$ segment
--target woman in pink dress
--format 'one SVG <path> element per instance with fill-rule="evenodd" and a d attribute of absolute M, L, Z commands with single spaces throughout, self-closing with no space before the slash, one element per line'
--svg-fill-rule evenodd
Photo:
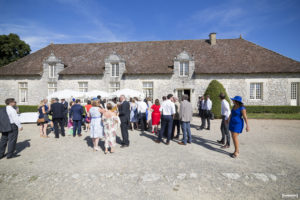
<path fill-rule="evenodd" d="M 154 133 L 157 134 L 158 128 L 158 126 L 160 122 L 161 114 L 159 110 L 160 108 L 160 103 L 158 99 L 156 99 L 155 102 L 156 103 L 151 106 L 152 116 L 152 133 L 156 132 Z"/>

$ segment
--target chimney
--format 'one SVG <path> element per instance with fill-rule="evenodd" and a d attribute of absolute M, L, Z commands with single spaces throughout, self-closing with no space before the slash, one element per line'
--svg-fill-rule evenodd
<path fill-rule="evenodd" d="M 210 33 L 209 36 L 210 43 L 211 45 L 215 45 L 216 43 L 216 33 Z"/>

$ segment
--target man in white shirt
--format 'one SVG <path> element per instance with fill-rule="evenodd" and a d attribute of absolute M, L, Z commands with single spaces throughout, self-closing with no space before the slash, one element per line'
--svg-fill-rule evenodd
<path fill-rule="evenodd" d="M 166 129 L 168 130 L 167 133 L 167 141 L 166 143 L 168 146 L 171 139 L 172 129 L 173 123 L 173 119 L 175 112 L 175 105 L 171 100 L 173 96 L 174 95 L 170 94 L 167 96 L 167 100 L 163 102 L 160 108 L 160 112 L 162 113 L 162 119 L 161 130 L 160 130 L 158 139 L 155 142 L 159 143 L 163 141 L 162 138 L 163 135 Z"/>
<path fill-rule="evenodd" d="M 228 120 L 231 113 L 230 108 L 230 106 L 226 99 L 225 99 L 226 97 L 224 93 L 221 93 L 219 96 L 221 100 L 221 114 L 222 118 L 221 127 L 222 139 L 217 141 L 218 143 L 223 144 L 222 148 L 229 148 L 230 146 L 230 140 L 229 127 Z"/>
<path fill-rule="evenodd" d="M 212 102 L 210 99 L 210 96 L 208 95 L 205 96 L 205 102 L 204 100 L 203 106 L 204 118 L 202 126 L 199 128 L 204 129 L 206 125 L 206 120 L 207 122 L 207 128 L 205 129 L 210 130 L 210 120 L 211 116 Z"/>
<path fill-rule="evenodd" d="M 5 151 L 7 146 L 8 144 L 7 159 L 15 158 L 13 157 L 18 157 L 19 155 L 14 154 L 16 148 L 16 144 L 19 130 L 22 131 L 23 129 L 18 115 L 15 109 L 13 108 L 16 106 L 16 102 L 13 98 L 5 99 L 7 117 L 8 117 L 7 126 L 11 125 L 11 130 L 10 130 L 6 132 L 2 132 L 2 135 L 0 143 L 0 158 L 1 160 L 4 156 Z"/>
<path fill-rule="evenodd" d="M 141 125 L 141 130 L 143 134 L 145 130 L 147 130 L 146 112 L 147 108 L 148 110 L 148 105 L 143 101 L 140 99 L 137 104 L 137 107 L 139 118 Z"/>

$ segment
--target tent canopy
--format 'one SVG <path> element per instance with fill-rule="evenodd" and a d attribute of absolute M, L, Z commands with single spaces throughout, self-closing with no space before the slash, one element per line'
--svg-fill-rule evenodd
<path fill-rule="evenodd" d="M 53 93 L 46 98 L 50 99 L 53 98 L 57 98 L 61 99 L 63 98 L 67 99 L 78 98 L 87 98 L 89 99 L 97 97 L 99 94 L 101 97 L 102 98 L 108 98 L 112 99 L 113 98 L 119 97 L 124 94 L 127 99 L 135 97 L 137 97 L 142 99 L 146 96 L 141 92 L 136 90 L 128 89 L 124 89 L 116 91 L 112 93 L 108 93 L 104 91 L 95 90 L 87 92 L 81 92 L 67 89 L 65 90 L 58 91 Z"/>

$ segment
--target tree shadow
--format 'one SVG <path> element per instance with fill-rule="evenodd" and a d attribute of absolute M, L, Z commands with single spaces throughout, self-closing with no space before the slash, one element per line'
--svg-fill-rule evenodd
<path fill-rule="evenodd" d="M 21 152 L 25 149 L 30 147 L 30 145 L 31 147 L 30 142 L 32 140 L 28 139 L 26 140 L 25 140 L 22 142 L 18 142 L 16 145 L 16 149 L 15 153 L 17 154 Z"/>
<path fill-rule="evenodd" d="M 228 152 L 221 149 L 219 148 L 223 145 L 220 145 L 220 144 L 216 142 L 211 140 L 205 139 L 199 136 L 192 135 L 192 143 L 199 144 L 197 145 L 203 146 L 203 147 L 216 152 L 225 154 L 226 155 L 230 156 L 232 154 Z M 216 145 L 218 146 L 217 148 L 212 146 L 212 145 Z"/>

